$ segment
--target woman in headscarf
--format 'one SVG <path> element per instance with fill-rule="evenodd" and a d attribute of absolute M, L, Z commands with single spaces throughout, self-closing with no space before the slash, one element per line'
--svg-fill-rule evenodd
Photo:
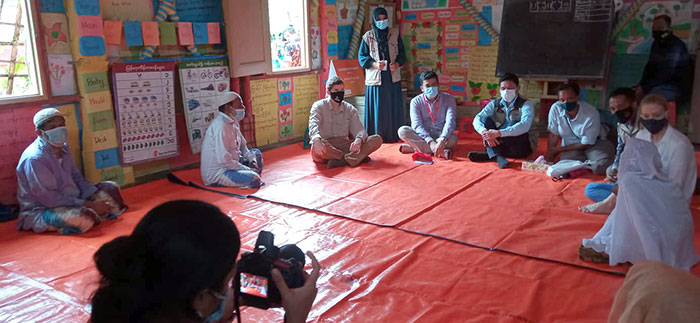
<path fill-rule="evenodd" d="M 358 54 L 359 63 L 366 70 L 365 115 L 365 121 L 366 129 L 369 135 L 378 134 L 387 142 L 399 142 L 397 130 L 406 123 L 404 115 L 404 108 L 401 90 L 401 75 L 400 68 L 405 62 L 404 47 L 397 28 L 390 27 L 387 10 L 379 6 L 372 14 L 372 29 L 364 34 Z"/>
<path fill-rule="evenodd" d="M 660 261 L 677 268 L 688 271 L 700 259 L 694 249 L 693 240 L 693 221 L 688 202 L 680 187 L 662 172 L 661 156 L 653 143 L 635 138 L 629 138 L 621 158 L 619 188 L 616 206 L 599 232 L 591 239 L 584 239 L 579 249 L 579 258 L 585 261 L 608 263 L 612 266 L 627 262 L 635 263 L 644 260 Z"/>

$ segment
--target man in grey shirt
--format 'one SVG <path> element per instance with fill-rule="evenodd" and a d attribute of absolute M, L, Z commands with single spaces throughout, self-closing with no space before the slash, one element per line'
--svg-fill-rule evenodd
<path fill-rule="evenodd" d="M 379 148 L 383 142 L 382 138 L 378 135 L 368 136 L 360 120 L 357 109 L 352 105 L 344 101 L 344 83 L 339 77 L 332 77 L 327 81 L 326 88 L 330 97 L 315 102 L 310 110 L 309 129 L 309 136 L 312 144 L 311 155 L 314 162 L 321 163 L 327 163 L 329 168 L 341 167 L 347 165 L 353 167 L 370 160 L 368 156 Z"/>
<path fill-rule="evenodd" d="M 405 153 L 411 153 L 418 151 L 447 159 L 451 158 L 451 149 L 456 146 L 458 140 L 454 132 L 456 125 L 456 100 L 452 95 L 438 90 L 438 77 L 436 73 L 431 71 L 425 71 L 420 76 L 423 93 L 413 98 L 410 104 L 410 110 L 411 126 L 403 126 L 398 131 L 399 138 L 407 144 L 400 145 L 400 152 Z"/>

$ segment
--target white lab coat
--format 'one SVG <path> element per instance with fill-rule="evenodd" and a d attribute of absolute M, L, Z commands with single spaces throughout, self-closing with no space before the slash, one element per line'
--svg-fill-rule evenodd
<path fill-rule="evenodd" d="M 226 170 L 251 170 L 250 168 L 242 164 L 241 161 L 252 162 L 255 158 L 255 154 L 248 150 L 246 141 L 240 130 L 239 123 L 222 112 L 219 112 L 218 116 L 216 117 L 206 131 L 202 146 L 201 157 L 201 175 L 205 185 L 211 185 L 225 183 L 222 179 Z"/>

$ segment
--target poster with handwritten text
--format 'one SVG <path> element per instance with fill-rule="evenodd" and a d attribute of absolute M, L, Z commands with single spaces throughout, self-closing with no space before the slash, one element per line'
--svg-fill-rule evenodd
<path fill-rule="evenodd" d="M 171 61 L 159 62 L 113 63 L 113 72 L 114 99 L 116 111 L 120 151 L 123 165 L 131 165 L 149 161 L 168 158 L 178 155 L 178 148 L 175 124 L 175 99 L 174 84 L 175 62 Z"/>
<path fill-rule="evenodd" d="M 201 146 L 207 129 L 218 113 L 218 101 L 220 96 L 229 91 L 230 87 L 230 78 L 228 66 L 228 62 L 226 58 L 216 58 L 212 59 L 182 59 L 179 65 L 180 80 L 187 125 L 187 131 L 191 148 L 194 155 L 201 151 Z M 273 89 L 276 89 L 276 83 Z"/>

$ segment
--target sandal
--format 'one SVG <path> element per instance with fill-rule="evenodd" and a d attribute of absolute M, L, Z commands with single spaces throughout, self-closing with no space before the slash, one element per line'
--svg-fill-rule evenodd
<path fill-rule="evenodd" d="M 598 252 L 592 248 L 588 248 L 580 245 L 578 249 L 578 253 L 579 259 L 585 262 L 600 263 L 609 263 L 609 255 L 603 252 Z"/>

